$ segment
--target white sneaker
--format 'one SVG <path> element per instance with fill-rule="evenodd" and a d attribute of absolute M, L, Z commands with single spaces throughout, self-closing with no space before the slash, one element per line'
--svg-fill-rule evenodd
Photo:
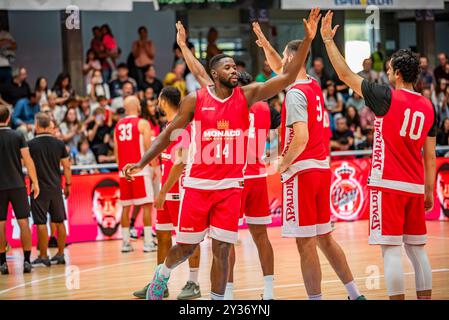
<path fill-rule="evenodd" d="M 123 241 L 122 246 L 121 252 L 123 253 L 132 252 L 133 250 L 133 248 L 129 242 L 124 242 Z"/>
<path fill-rule="evenodd" d="M 138 238 L 138 233 L 136 228 L 132 227 L 131 229 L 130 227 L 130 236 L 131 240 L 137 240 Z"/>
<path fill-rule="evenodd" d="M 157 251 L 157 245 L 153 242 L 148 243 L 150 244 L 144 244 L 143 249 L 144 252 L 153 252 Z"/>

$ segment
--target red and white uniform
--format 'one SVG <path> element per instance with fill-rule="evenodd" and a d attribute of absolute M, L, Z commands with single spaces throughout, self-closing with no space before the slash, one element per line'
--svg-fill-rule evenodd
<path fill-rule="evenodd" d="M 156 230 L 167 231 L 171 231 L 176 229 L 178 225 L 179 212 L 183 177 L 182 175 L 178 182 L 170 189 L 166 195 L 166 200 L 164 203 L 164 207 L 162 210 L 158 210 L 157 215 Z M 166 150 L 161 154 L 162 164 L 162 184 L 163 186 L 166 182 L 175 160 L 177 151 L 181 148 L 188 149 L 190 142 L 190 124 L 177 139 L 176 141 L 172 142 Z M 169 126 L 170 122 L 166 125 Z"/>
<path fill-rule="evenodd" d="M 283 156 L 287 152 L 294 134 L 292 126 L 295 122 L 302 121 L 307 122 L 309 139 L 305 149 L 282 175 L 283 187 L 283 219 L 282 236 L 287 237 L 311 237 L 331 232 L 329 199 L 331 175 L 328 156 L 329 155 L 324 124 L 325 115 L 324 100 L 321 88 L 316 80 L 309 78 L 309 80 L 297 81 L 289 88 L 282 111 L 282 125 L 281 129 Z"/>
<path fill-rule="evenodd" d="M 182 198 L 177 243 L 198 243 L 202 241 L 208 228 L 210 228 L 210 237 L 224 242 L 233 243 L 237 242 L 237 234 L 243 184 L 243 171 L 246 161 L 247 133 L 249 126 L 249 118 L 248 103 L 241 88 L 236 87 L 228 98 L 222 100 L 212 94 L 208 86 L 197 91 L 195 114 L 191 127 L 192 139 L 189 149 L 189 156 L 184 183 L 185 192 Z"/>
<path fill-rule="evenodd" d="M 424 205 L 424 171 L 422 155 L 422 149 L 435 120 L 434 108 L 429 101 L 417 93 L 405 90 L 391 90 L 391 102 L 387 113 L 383 116 L 376 116 L 374 124 L 374 141 L 371 174 L 368 183 L 370 189 L 370 244 L 400 245 L 404 242 L 410 244 L 426 244 L 426 231 Z"/>
<path fill-rule="evenodd" d="M 129 163 L 137 163 L 142 157 L 145 151 L 144 146 L 144 137 L 139 131 L 138 126 L 139 122 L 144 120 L 136 116 L 129 116 L 122 119 L 116 124 L 115 131 L 115 135 L 117 143 L 118 153 L 118 167 L 120 174 L 120 198 L 122 206 L 139 205 L 151 203 L 154 201 L 153 187 L 152 189 L 150 166 L 146 166 L 143 170 L 136 175 L 133 181 L 128 182 L 121 172 L 124 166 Z"/>
<path fill-rule="evenodd" d="M 262 101 L 256 103 L 251 106 L 249 115 L 250 123 L 250 127 L 248 137 L 247 164 L 244 173 L 245 180 L 241 206 L 240 223 L 243 223 L 243 217 L 245 216 L 247 224 L 258 224 L 266 225 L 271 224 L 272 220 L 269 206 L 267 184 L 267 170 L 263 158 L 265 154 L 266 141 L 271 125 L 271 116 L 268 103 Z"/>

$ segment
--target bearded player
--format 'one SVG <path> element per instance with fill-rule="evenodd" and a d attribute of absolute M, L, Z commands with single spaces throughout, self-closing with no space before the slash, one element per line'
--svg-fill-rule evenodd
<path fill-rule="evenodd" d="M 264 154 L 266 139 L 270 129 L 276 129 L 279 125 L 280 121 L 275 116 L 272 123 L 270 110 L 268 105 L 265 101 L 260 101 L 251 106 L 249 115 L 250 123 L 250 130 L 248 136 L 248 144 L 247 161 L 244 174 L 244 187 L 243 191 L 240 217 L 241 223 L 245 215 L 248 227 L 258 251 L 264 278 L 264 288 L 263 299 L 270 300 L 274 298 L 273 282 L 274 280 L 274 256 L 272 247 L 268 236 L 267 227 L 272 221 L 269 208 L 266 176 L 267 176 L 266 168 L 262 158 Z M 179 21 L 176 26 L 178 31 L 177 36 L 177 42 L 181 49 L 185 60 L 189 68 L 202 87 L 206 87 L 213 84 L 213 83 L 202 64 L 196 59 L 186 44 L 186 38 L 185 29 Z M 230 253 L 230 267 L 228 281 L 226 287 L 225 300 L 233 300 L 233 285 L 235 258 L 235 250 L 233 246 Z M 239 73 L 239 85 L 247 85 L 251 83 L 252 79 L 250 75 L 246 73 Z"/>
<path fill-rule="evenodd" d="M 142 206 L 143 210 L 144 238 L 144 243 L 143 252 L 149 252 L 156 251 L 156 246 L 152 240 L 151 231 L 151 216 L 154 199 L 154 195 L 151 181 L 152 175 L 149 165 L 144 167 L 138 174 L 133 181 L 127 181 L 122 175 L 120 178 L 120 199 L 122 206 L 122 216 L 121 221 L 123 242 L 121 252 L 127 252 L 134 251 L 130 243 L 130 221 L 129 217 L 131 205 Z M 151 145 L 151 129 L 150 124 L 146 120 L 139 118 L 140 110 L 140 103 L 137 97 L 133 96 L 128 96 L 124 102 L 126 117 L 122 119 L 116 124 L 114 138 L 115 154 L 119 169 L 120 171 L 127 163 L 138 160 Z"/>
<path fill-rule="evenodd" d="M 402 243 L 414 269 L 417 295 L 418 299 L 430 299 L 432 290 L 432 272 L 428 257 L 424 246 L 427 238 L 426 234 L 425 211 L 433 209 L 436 168 L 435 152 L 436 140 L 435 112 L 430 102 L 413 89 L 419 73 L 419 57 L 410 50 L 400 50 L 393 54 L 389 63 L 388 78 L 395 89 L 366 81 L 350 70 L 333 40 L 338 27 L 332 28 L 333 13 L 329 11 L 322 23 L 321 33 L 330 59 L 340 79 L 365 99 L 367 105 L 376 115 L 374 126 L 375 133 L 371 173 L 368 183 L 370 190 L 370 229 L 369 244 L 381 245 L 384 262 L 385 281 L 389 297 L 393 300 L 405 300 L 404 275 L 401 255 Z M 424 148 L 424 166 L 422 153 Z"/>
<path fill-rule="evenodd" d="M 305 63 L 296 77 L 296 81 L 289 86 L 282 110 L 281 140 L 283 152 L 279 162 L 279 170 L 281 174 L 283 183 L 283 224 L 282 233 L 284 237 L 296 238 L 296 243 L 301 259 L 301 267 L 307 293 L 311 300 L 322 300 L 321 285 L 321 271 L 319 259 L 316 247 L 318 245 L 345 286 L 351 300 L 360 300 L 365 299 L 360 293 L 355 282 L 344 253 L 340 246 L 336 243 L 331 234 L 332 229 L 330 221 L 330 203 L 329 199 L 331 174 L 329 163 L 329 125 L 321 88 L 317 82 L 306 74 L 306 68 Z M 265 37 L 258 24 L 254 22 L 253 29 L 258 38 L 257 44 L 264 49 L 268 62 L 275 72 L 280 72 L 291 60 L 301 41 L 291 41 L 285 48 L 282 59 Z"/>
<path fill-rule="evenodd" d="M 213 259 L 211 273 L 211 299 L 216 300 L 223 300 L 229 269 L 228 259 L 231 244 L 236 244 L 243 183 L 243 170 L 246 160 L 245 152 L 247 140 L 245 136 L 249 127 L 249 107 L 256 102 L 271 97 L 293 82 L 300 68 L 304 63 L 312 41 L 315 35 L 319 19 L 319 9 L 313 9 L 308 20 L 304 20 L 306 38 L 284 73 L 264 83 L 256 83 L 238 88 L 237 66 L 231 57 L 221 54 L 212 58 L 210 62 L 210 71 L 214 84 L 190 94 L 183 99 L 179 113 L 168 128 L 156 139 L 148 151 L 137 164 L 129 164 L 123 169 L 129 180 L 166 148 L 177 135 L 172 133 L 177 129 L 184 129 L 193 119 L 192 130 L 192 140 L 184 183 L 185 191 L 181 204 L 177 245 L 171 248 L 164 263 L 158 266 L 147 292 L 147 299 L 158 300 L 162 299 L 171 271 L 178 265 L 191 256 L 209 228 L 212 241 Z"/>

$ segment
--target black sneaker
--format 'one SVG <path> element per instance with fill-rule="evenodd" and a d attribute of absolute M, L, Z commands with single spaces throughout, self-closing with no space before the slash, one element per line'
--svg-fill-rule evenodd
<path fill-rule="evenodd" d="M 9 273 L 9 271 L 7 263 L 6 262 L 4 263 L 0 266 L 0 273 L 3 275 L 8 275 Z"/>
<path fill-rule="evenodd" d="M 56 237 L 52 236 L 52 238 L 51 236 L 48 242 L 48 247 L 51 248 L 57 248 L 58 246 L 57 240 Z"/>
<path fill-rule="evenodd" d="M 23 273 L 31 273 L 32 269 L 32 266 L 30 262 L 26 261 L 24 262 Z"/>
<path fill-rule="evenodd" d="M 39 257 L 33 261 L 32 264 L 33 266 L 38 267 L 36 266 L 41 266 L 50 267 L 51 265 L 50 259 L 48 257 L 44 258 Z"/>
<path fill-rule="evenodd" d="M 64 255 L 56 255 L 50 260 L 51 264 L 61 265 L 59 264 L 61 264 L 65 265 L 66 264 Z"/>

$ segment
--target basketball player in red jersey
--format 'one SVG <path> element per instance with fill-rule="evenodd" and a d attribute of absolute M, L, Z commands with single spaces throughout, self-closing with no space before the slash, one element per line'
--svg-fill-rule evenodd
<path fill-rule="evenodd" d="M 329 11 L 323 20 L 321 32 L 330 59 L 340 79 L 365 99 L 367 105 L 376 115 L 374 126 L 375 132 L 371 172 L 368 184 L 370 191 L 370 229 L 369 244 L 382 245 L 386 286 L 390 299 L 401 300 L 405 299 L 404 278 L 401 255 L 401 247 L 404 242 L 406 252 L 414 268 L 417 294 L 418 299 L 430 299 L 432 287 L 432 272 L 428 257 L 424 248 L 426 237 L 425 211 L 433 208 L 433 198 L 436 169 L 435 151 L 436 141 L 435 112 L 430 102 L 413 89 L 419 73 L 419 57 L 410 50 L 400 50 L 393 55 L 389 64 L 388 77 L 395 89 L 366 81 L 350 70 L 333 40 L 338 27 L 332 28 L 333 13 Z M 424 166 L 422 155 L 424 148 Z"/>
<path fill-rule="evenodd" d="M 162 299 L 172 269 L 191 256 L 209 228 L 212 241 L 213 260 L 211 272 L 211 299 L 223 300 L 229 268 L 228 262 L 230 246 L 237 242 L 237 233 L 243 183 L 243 170 L 246 160 L 245 150 L 247 140 L 245 136 L 249 126 L 249 106 L 258 101 L 271 97 L 293 82 L 300 68 L 304 63 L 320 19 L 319 9 L 313 9 L 308 20 L 304 19 L 306 38 L 284 73 L 264 83 L 255 83 L 239 88 L 236 64 L 231 57 L 221 54 L 211 58 L 210 69 L 214 84 L 190 94 L 183 99 L 179 113 L 168 128 L 164 130 L 137 164 L 129 164 L 123 169 L 129 180 L 166 148 L 179 134 L 171 134 L 178 129 L 184 129 L 193 119 L 192 130 L 192 140 L 184 183 L 185 191 L 181 204 L 177 245 L 171 248 L 164 263 L 158 266 L 147 292 L 147 299 L 158 300 Z"/>
<path fill-rule="evenodd" d="M 130 241 L 130 226 L 129 215 L 131 206 L 142 206 L 144 214 L 143 219 L 145 235 L 144 238 L 144 252 L 151 252 L 156 250 L 156 246 L 152 240 L 151 233 L 151 222 L 152 204 L 154 201 L 154 196 L 151 181 L 151 173 L 149 165 L 144 168 L 132 181 L 127 181 L 124 176 L 120 176 L 120 199 L 122 206 L 122 217 L 121 221 L 123 242 L 121 252 L 129 252 L 133 250 Z M 127 163 L 138 161 L 151 144 L 151 129 L 149 123 L 145 120 L 138 117 L 140 110 L 140 104 L 138 99 L 134 96 L 130 96 L 125 99 L 124 104 L 126 117 L 122 119 L 116 124 L 114 138 L 115 154 L 120 172 Z"/>
<path fill-rule="evenodd" d="M 318 245 L 345 286 L 351 300 L 365 299 L 360 293 L 357 287 L 343 251 L 331 236 L 330 209 L 330 203 L 329 198 L 331 173 L 329 163 L 330 159 L 329 136 L 329 119 L 324 104 L 324 100 L 320 86 L 317 82 L 306 74 L 306 66 L 303 65 L 295 81 L 288 89 L 282 110 L 281 139 L 283 152 L 279 162 L 279 170 L 281 174 L 283 183 L 283 228 L 282 233 L 284 237 L 296 238 L 297 247 L 301 257 L 301 267 L 307 293 L 310 299 L 317 300 L 322 299 L 321 288 L 321 269 L 316 247 Z M 291 41 L 285 48 L 282 59 L 265 37 L 258 24 L 253 22 L 253 29 L 258 38 L 257 44 L 263 48 L 268 61 L 273 70 L 280 73 L 300 44 L 300 41 Z"/>
<path fill-rule="evenodd" d="M 270 129 L 276 129 L 280 123 L 279 115 L 272 120 L 269 106 L 266 102 L 260 101 L 251 106 L 249 115 L 250 123 L 250 130 L 248 136 L 248 147 L 246 167 L 244 173 L 244 185 L 240 216 L 241 223 L 245 215 L 248 227 L 257 247 L 264 277 L 264 288 L 263 299 L 269 300 L 274 298 L 273 286 L 274 274 L 274 258 L 272 246 L 269 240 L 266 226 L 271 223 L 271 214 L 269 209 L 267 185 L 266 177 L 267 175 L 265 164 L 262 159 L 265 149 L 266 139 Z M 182 51 L 184 59 L 192 73 L 196 78 L 202 87 L 206 87 L 213 84 L 213 83 L 202 64 L 196 58 L 186 44 L 186 36 L 185 29 L 179 21 L 176 25 L 177 29 L 177 42 Z M 225 300 L 233 300 L 233 271 L 235 263 L 235 250 L 233 246 L 230 252 L 230 265 L 228 281 L 226 287 Z M 249 85 L 252 81 L 252 77 L 246 73 L 239 73 L 239 85 Z"/>
<path fill-rule="evenodd" d="M 185 162 L 190 142 L 190 131 L 188 126 L 184 136 L 180 136 L 176 141 L 172 142 L 166 150 L 161 155 L 163 167 L 162 174 L 162 187 L 155 201 L 155 205 L 157 212 L 156 232 L 158 241 L 157 258 L 158 264 L 163 264 L 168 252 L 172 246 L 172 231 L 176 230 L 178 223 L 178 217 L 182 187 L 182 177 L 185 167 Z M 198 276 L 200 257 L 200 247 L 198 246 L 194 253 L 189 259 L 190 276 L 186 284 L 178 296 L 178 300 L 189 300 L 201 297 Z M 174 87 L 165 87 L 161 92 L 159 96 L 159 107 L 166 117 L 168 122 L 168 127 L 178 113 L 181 95 L 178 89 Z M 146 297 L 147 285 L 141 290 L 132 293 L 137 297 L 143 299 Z M 169 296 L 168 287 L 164 295 L 164 299 Z"/>

